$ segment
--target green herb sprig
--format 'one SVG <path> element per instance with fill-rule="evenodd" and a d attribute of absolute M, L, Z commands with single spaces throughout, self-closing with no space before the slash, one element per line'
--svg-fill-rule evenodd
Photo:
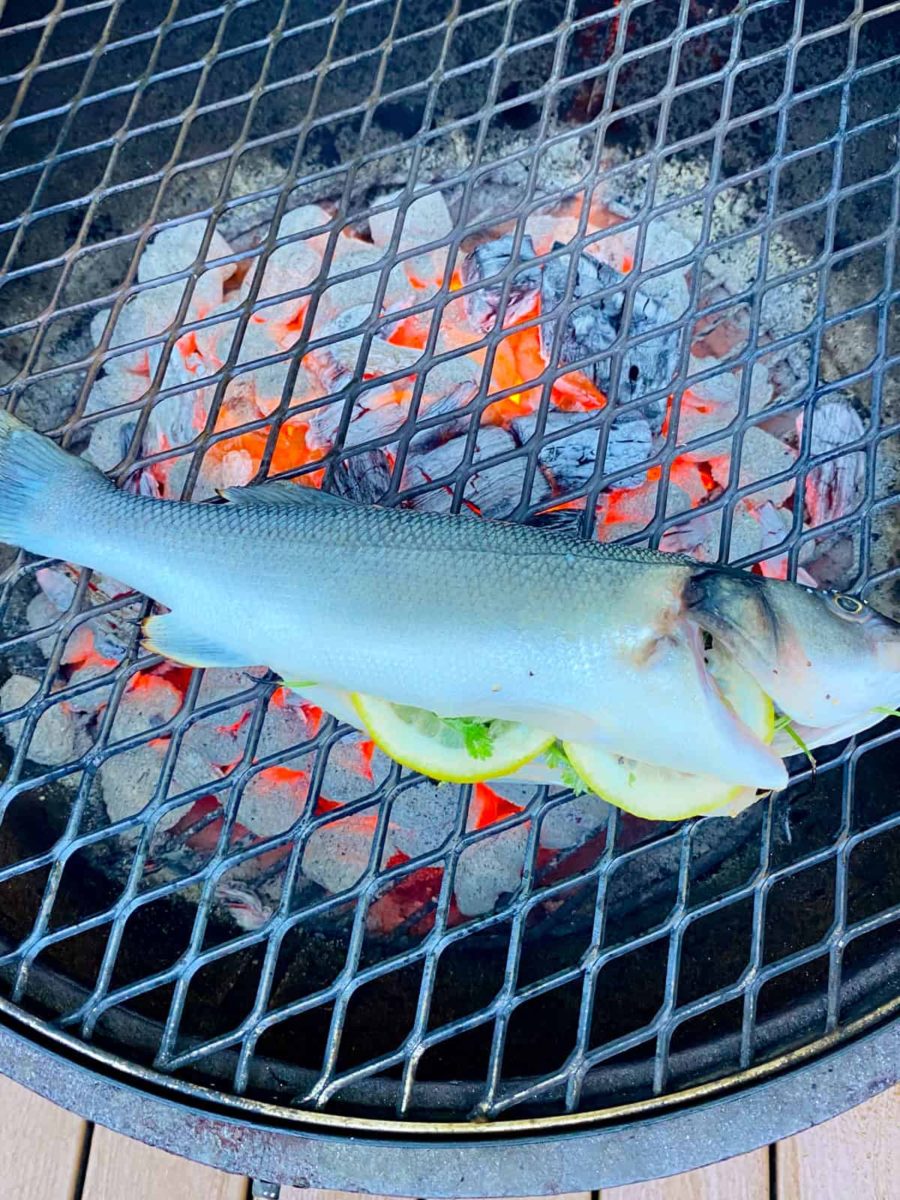
<path fill-rule="evenodd" d="M 575 769 L 565 752 L 561 744 L 557 741 L 551 745 L 544 755 L 544 761 L 549 768 L 559 770 L 562 783 L 573 791 L 575 795 L 582 795 L 590 790 Z"/>
<path fill-rule="evenodd" d="M 814 771 L 817 767 L 817 762 L 811 751 L 794 727 L 791 718 L 783 714 L 776 719 L 774 726 L 775 731 L 784 730 L 801 751 L 807 758 L 811 765 Z"/>
<path fill-rule="evenodd" d="M 455 730 L 462 737 L 467 754 L 474 759 L 483 761 L 489 759 L 494 753 L 494 736 L 490 724 L 473 718 L 461 717 L 463 718 L 444 718 L 446 724 Z"/>

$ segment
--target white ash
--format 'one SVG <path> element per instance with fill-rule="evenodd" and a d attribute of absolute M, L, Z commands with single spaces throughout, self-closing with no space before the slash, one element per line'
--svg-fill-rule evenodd
<path fill-rule="evenodd" d="M 310 416 L 307 440 L 312 447 L 325 449 L 333 443 L 346 408 L 350 408 L 349 424 L 343 443 L 346 447 L 393 433 L 407 422 L 409 406 L 421 356 L 420 351 L 374 339 L 363 356 L 361 337 L 345 340 L 312 352 L 308 357 L 311 371 L 316 374 L 322 394 L 346 387 L 346 392 L 333 398 Z M 464 407 L 476 393 L 479 370 L 467 356 L 457 355 L 431 366 L 422 385 L 418 413 L 430 416 L 439 404 L 454 408 Z M 363 374 L 374 377 L 402 372 L 403 376 L 382 386 L 359 382 Z"/>
<path fill-rule="evenodd" d="M 805 485 L 805 514 L 808 524 L 814 527 L 826 524 L 854 510 L 862 499 L 865 482 L 865 453 L 858 449 L 812 467 L 807 474 Z M 811 459 L 860 441 L 865 433 L 864 423 L 848 399 L 838 394 L 818 401 L 812 409 L 809 451 Z M 802 413 L 798 418 L 798 437 L 803 419 Z"/>
<path fill-rule="evenodd" d="M 246 931 L 256 931 L 263 927 L 275 913 L 280 892 L 280 883 L 251 884 L 247 881 L 233 879 L 223 879 L 216 885 L 215 898 L 229 913 L 237 924 Z"/>
<path fill-rule="evenodd" d="M 386 206 L 384 210 L 370 215 L 369 226 L 374 243 L 381 247 L 388 247 L 398 224 L 400 228 L 397 248 L 401 253 L 447 237 L 452 233 L 453 221 L 441 191 L 434 191 L 426 195 L 413 199 L 403 212 L 394 204 L 402 193 L 391 194 L 379 201 L 378 207 Z"/>
<path fill-rule="evenodd" d="M 332 893 L 339 893 L 353 888 L 365 872 L 371 859 L 374 833 L 370 822 L 360 820 L 358 813 L 329 822 L 314 829 L 309 837 L 301 859 L 301 870 L 306 877 Z"/>
<path fill-rule="evenodd" d="M 851 586 L 860 574 L 860 532 L 856 528 L 838 534 L 829 534 L 804 543 L 799 553 L 800 573 L 805 573 L 818 587 L 843 589 Z M 892 606 L 890 594 L 883 601 L 879 600 L 875 603 L 884 611 L 889 611 Z"/>
<path fill-rule="evenodd" d="M 764 481 L 793 468 L 796 456 L 790 447 L 758 426 L 752 426 L 745 431 L 741 442 L 738 484 L 741 488 L 756 484 L 764 485 L 750 495 L 752 500 L 757 506 L 768 500 L 780 507 L 794 494 L 795 481 L 791 478 L 767 485 Z M 728 487 L 732 472 L 731 463 L 732 444 L 730 440 L 708 447 L 708 458 L 713 466 L 713 474 L 717 483 L 724 488 Z"/>
<path fill-rule="evenodd" d="M 728 295 L 738 295 L 754 287 L 759 269 L 760 237 L 751 230 L 766 214 L 765 197 L 754 182 L 722 190 L 710 210 L 709 248 L 703 256 L 701 296 L 719 287 Z M 694 159 L 672 156 L 655 160 L 654 204 L 697 195 L 709 182 L 709 163 L 701 157 Z M 812 278 L 805 277 L 788 292 L 779 291 L 777 305 L 771 300 L 767 314 L 772 336 L 778 336 L 785 328 L 806 327 L 815 315 L 816 291 Z M 646 203 L 644 170 L 610 169 L 603 173 L 596 196 L 607 202 L 619 202 L 624 216 L 640 210 Z M 665 213 L 665 227 L 680 234 L 691 247 L 700 245 L 705 208 L 701 201 L 688 200 Z M 770 232 L 765 266 L 767 279 L 773 279 L 805 264 L 801 254 L 779 229 Z M 607 168 L 629 167 L 623 156 L 608 156 Z M 720 243 L 734 235 L 735 241 L 724 247 Z"/>
<path fill-rule="evenodd" d="M 203 718 L 187 728 L 182 736 L 181 745 L 184 752 L 190 754 L 222 771 L 230 767 L 243 757 L 247 740 L 248 722 L 245 718 L 245 711 L 237 706 Z"/>
<path fill-rule="evenodd" d="M 453 786 L 423 779 L 399 793 L 393 801 L 390 814 L 390 838 L 394 848 L 413 858 L 436 851 L 449 840 L 456 822 L 457 793 Z"/>
<path fill-rule="evenodd" d="M 656 482 L 650 482 L 631 490 L 614 494 L 614 519 L 610 519 L 610 495 L 601 496 L 597 512 L 596 537 L 602 542 L 614 542 L 624 537 L 641 532 L 655 519 L 658 501 L 658 486 Z M 670 481 L 666 502 L 671 506 L 670 513 L 691 510 L 691 498 L 681 488 Z"/>
<path fill-rule="evenodd" d="M 134 816 L 143 811 L 156 796 L 168 743 L 160 744 L 143 744 L 104 759 L 98 771 L 104 806 L 110 821 L 114 823 Z M 200 757 L 182 748 L 178 754 L 165 796 L 169 798 L 221 779 L 221 772 Z M 175 826 L 184 815 L 184 809 L 173 809 L 154 820 L 157 833 L 163 833 Z"/>
<path fill-rule="evenodd" d="M 385 776 L 390 764 L 381 752 L 373 751 L 368 735 L 354 730 L 346 733 L 328 746 L 326 762 L 320 789 L 321 795 L 344 802 L 359 799 L 370 794 Z"/>
<path fill-rule="evenodd" d="M 229 450 L 215 464 L 207 469 L 204 480 L 205 488 L 195 490 L 194 499 L 208 498 L 206 491 L 211 496 L 214 491 L 234 487 L 246 486 L 252 481 L 256 468 L 252 457 L 247 450 Z"/>
<path fill-rule="evenodd" d="M 514 892 L 520 885 L 529 834 L 529 824 L 525 822 L 492 834 L 465 847 L 458 859 L 454 879 L 454 895 L 460 911 L 467 916 L 477 916 L 494 911 L 501 896 Z"/>
<path fill-rule="evenodd" d="M 390 208 L 370 216 L 369 225 L 374 244 L 382 248 L 388 247 L 397 224 L 401 224 L 397 250 L 402 253 L 448 237 L 453 230 L 453 222 L 442 193 L 437 191 L 413 200 L 402 213 L 399 208 Z M 447 253 L 447 247 L 439 247 L 433 250 L 403 261 L 401 268 L 412 280 L 429 282 L 426 292 L 434 289 L 431 280 L 443 278 Z M 392 201 L 398 198 L 396 194 L 385 199 Z M 392 302 L 385 306 L 390 310 Z"/>
<path fill-rule="evenodd" d="M 133 638 L 133 621 L 137 607 L 129 605 L 122 609 L 114 610 L 82 622 L 73 629 L 62 658 L 63 663 L 76 662 L 87 655 L 87 649 L 93 649 L 102 657 L 109 660 L 121 660 Z M 29 603 L 26 610 L 26 619 L 31 630 L 38 631 L 53 625 L 71 608 L 75 598 L 76 586 L 74 568 L 54 567 L 42 567 L 34 574 L 40 590 Z M 129 592 L 124 585 L 100 573 L 92 573 L 87 591 L 88 604 L 101 605 Z M 45 657 L 49 657 L 56 639 L 55 634 L 38 642 Z M 79 647 L 84 647 L 84 653 L 79 654 Z"/>
<path fill-rule="evenodd" d="M 683 396 L 678 417 L 677 438 L 680 453 L 690 461 L 704 462 L 717 453 L 717 444 L 707 442 L 702 445 L 694 445 L 701 439 L 726 430 L 736 421 L 738 414 L 738 403 L 729 401 L 708 406 L 699 407 Z"/>
<path fill-rule="evenodd" d="M 84 457 L 106 473 L 112 472 L 127 456 L 137 427 L 137 417 L 133 412 L 122 414 L 112 414 L 92 426 L 91 440 L 84 453 Z"/>
<path fill-rule="evenodd" d="M 382 272 L 386 264 L 383 251 L 365 243 L 359 243 L 359 248 L 353 253 L 332 261 L 328 274 L 329 279 L 339 275 L 350 274 L 351 278 L 341 279 L 324 287 L 318 299 L 311 336 L 317 339 L 339 332 L 349 310 L 355 314 L 352 328 L 379 314 L 375 302 Z M 395 275 L 390 275 L 385 296 L 389 305 L 402 298 L 405 282 Z"/>
<path fill-rule="evenodd" d="M 464 407 L 476 393 L 480 379 L 480 367 L 467 355 L 457 353 L 432 365 L 427 371 L 423 388 L 423 397 L 428 397 L 428 411 L 430 415 L 434 410 L 432 405 L 446 399 L 448 406 L 451 400 L 458 407 Z"/>
<path fill-rule="evenodd" d="M 93 740 L 85 725 L 72 717 L 65 707 L 65 702 L 57 702 L 47 709 L 38 720 L 27 748 L 27 758 L 46 766 L 59 766 L 78 758 L 91 748 Z M 38 691 L 40 686 L 36 680 L 20 675 L 12 675 L 0 690 L 0 704 L 5 713 L 26 706 Z M 3 735 L 10 748 L 16 748 L 24 732 L 24 719 L 9 723 L 3 727 Z"/>
<path fill-rule="evenodd" d="M 865 489 L 866 461 L 864 451 L 855 450 L 812 467 L 807 473 L 804 492 L 805 506 L 804 510 L 805 526 L 814 528 L 825 525 L 855 511 L 862 501 Z M 802 567 L 822 587 L 843 587 L 848 585 L 858 572 L 858 530 L 824 530 L 821 536 L 805 541 L 801 547 L 799 558 Z M 859 441 L 865 434 L 865 425 L 849 396 L 837 392 L 819 400 L 813 408 L 810 441 L 811 458 Z M 803 414 L 797 416 L 797 436 L 801 434 Z"/>
<path fill-rule="evenodd" d="M 288 692 L 284 703 L 276 704 L 270 698 L 256 747 L 256 756 L 261 759 L 286 750 L 307 740 L 311 735 L 312 727 L 300 699 L 293 693 Z"/>
<path fill-rule="evenodd" d="M 408 422 L 408 408 L 393 384 L 381 389 L 368 389 L 358 395 L 352 407 L 352 416 L 341 444 L 346 449 L 394 434 Z M 340 420 L 344 406 L 336 405 L 332 410 Z M 337 439 L 337 424 L 335 426 L 332 441 Z"/>
<path fill-rule="evenodd" d="M 632 520 L 641 519 L 645 513 L 650 514 L 646 519 L 650 520 L 655 512 L 658 496 L 658 486 L 654 484 L 629 495 L 626 499 L 632 502 L 628 504 L 617 505 L 617 511 L 620 515 L 627 516 Z M 680 512 L 688 512 L 694 507 L 695 499 L 684 487 L 670 480 L 666 492 L 665 515 L 670 516 Z"/>
<path fill-rule="evenodd" d="M 666 528 L 661 537 L 659 547 L 663 552 L 685 554 L 705 562 L 718 562 L 722 520 L 722 511 L 718 509 L 712 511 L 702 508 L 692 511 L 683 521 Z"/>
<path fill-rule="evenodd" d="M 204 670 L 197 697 L 197 707 L 201 708 L 227 698 L 249 692 L 267 674 L 264 667 L 251 667 L 236 669 L 232 668 L 208 670 Z"/>
<path fill-rule="evenodd" d="M 277 235 L 288 240 L 254 269 L 262 272 L 261 298 L 299 290 L 322 274 L 322 254 L 330 240 L 334 253 L 327 287 L 318 300 L 314 334 L 343 335 L 337 343 L 303 355 L 290 401 L 311 408 L 343 386 L 347 393 L 319 406 L 316 448 L 330 451 L 346 403 L 351 406 L 347 443 L 394 434 L 403 423 L 422 354 L 374 336 L 362 362 L 360 328 L 373 317 L 397 314 L 410 297 L 407 281 L 420 274 L 418 300 L 431 293 L 445 266 L 445 250 L 420 254 L 390 270 L 381 315 L 373 307 L 400 209 L 394 204 L 370 221 L 372 245 L 355 235 L 320 232 L 332 218 L 315 204 L 285 214 Z M 224 409 L 233 425 L 271 414 L 281 402 L 291 363 L 271 361 L 298 342 L 307 301 L 303 296 L 261 309 L 235 348 L 236 310 L 252 284 L 253 270 L 240 283 L 231 264 L 196 265 L 203 220 L 165 229 L 145 251 L 138 279 L 150 283 L 172 270 L 199 272 L 186 320 L 215 318 L 215 323 L 173 347 L 162 386 L 191 385 L 183 394 L 154 404 L 138 454 L 189 445 L 208 416 L 214 388 L 205 383 L 232 356 L 246 371 L 226 385 Z M 689 261 L 699 233 L 698 209 L 689 203 L 681 211 L 650 222 L 644 233 L 642 261 L 632 268 L 637 233 L 611 227 L 579 249 L 578 271 L 616 283 L 612 270 L 638 274 L 620 281 L 623 288 L 638 285 L 636 308 L 656 321 L 677 319 L 686 308 L 694 272 L 702 269 L 701 304 L 747 291 L 756 275 L 757 239 Z M 106 417 L 94 428 L 87 455 L 110 471 L 130 452 L 138 415 L 118 409 L 142 401 L 161 362 L 162 345 L 109 356 L 88 400 L 87 413 Z M 439 432 L 411 444 L 404 487 L 424 481 L 424 460 L 445 481 L 463 459 L 467 429 L 458 413 L 477 393 L 481 366 L 461 352 L 430 369 L 422 390 L 421 412 L 448 414 Z M 521 825 L 467 847 L 459 863 L 458 900 L 466 913 L 485 912 L 519 883 L 528 827 Z M 243 751 L 243 729 L 225 731 L 250 711 L 250 701 L 197 723 L 181 747 L 169 795 L 221 778 L 221 767 Z M 369 862 L 372 822 L 345 818 L 316 829 L 304 854 L 304 871 L 331 891 L 353 886 Z M 514 448 L 508 432 L 480 430 L 466 497 L 489 515 L 506 516 L 523 498 L 525 456 L 483 468 L 480 462 Z M 685 443 L 727 427 L 737 411 L 742 368 L 722 369 L 709 381 L 691 382 L 714 361 L 694 353 L 686 382 L 694 397 L 712 409 L 683 404 L 678 440 Z M 393 805 L 389 845 L 412 855 L 439 845 L 453 818 L 434 784 L 399 794 Z M 110 817 L 138 812 L 153 794 L 166 742 L 107 758 L 99 770 Z M 239 821 L 260 837 L 288 828 L 306 801 L 302 781 L 263 772 L 245 789 Z M 542 450 L 532 504 L 550 497 L 550 486 L 580 489 L 594 476 L 599 430 L 587 427 Z M 113 349 L 168 332 L 188 280 L 146 289 L 127 302 L 110 334 Z M 757 554 L 774 547 L 789 521 L 790 485 L 763 486 L 735 515 L 736 538 Z M 755 365 L 750 385 L 751 414 L 808 385 L 808 352 L 802 343 Z M 678 539 L 716 558 L 720 517 L 691 508 L 705 499 L 699 474 L 686 490 L 671 484 L 666 511 L 686 518 L 665 536 L 666 549 Z M 628 469 L 649 457 L 664 407 L 656 406 L 652 423 L 638 405 L 610 427 L 605 473 Z M 615 523 L 599 530 L 605 539 L 644 528 L 656 515 L 658 489 L 637 472 L 616 483 Z M 366 794 L 374 785 L 361 768 L 363 737 L 354 735 L 331 746 L 323 793 L 340 798 Z M 454 228 L 444 196 L 416 197 L 401 220 L 399 249 L 412 252 Z M 747 431 L 740 482 L 765 483 L 795 451 L 769 428 Z M 257 754 L 286 752 L 312 734 L 312 726 L 301 705 L 268 706 Z M 598 816 L 594 798 L 585 796 L 547 814 L 541 841 L 550 848 L 575 845 Z M 254 459 L 245 449 L 232 449 L 204 459 L 196 496 L 253 478 Z M 44 720 L 67 715 L 72 746 L 88 745 L 109 689 L 99 686 L 74 703 L 54 705 Z M 577 235 L 577 217 L 536 213 L 526 223 L 522 275 L 528 273 L 528 236 L 540 255 Z M 763 309 L 768 333 L 804 328 L 808 288 L 771 290 Z M 151 712 L 136 713 L 126 698 L 113 736 L 156 729 L 173 706 L 160 689 Z M 191 458 L 183 455 L 167 472 L 144 470 L 135 484 L 156 494 L 177 494 Z M 707 322 L 703 348 L 746 337 L 747 308 L 736 305 L 728 320 Z M 815 480 L 836 512 L 852 490 L 827 465 Z M 52 625 L 62 610 L 43 594 L 32 602 L 37 629 Z M 750 210 L 732 216 L 716 205 L 712 236 L 742 228 Z M 365 458 L 383 491 L 390 481 L 390 464 L 384 455 Z M 581 178 L 573 164 L 583 151 L 574 139 L 560 154 L 574 184 Z M 439 485 L 420 502 L 447 510 L 451 491 Z M 685 164 L 659 163 L 660 188 L 681 172 Z M 341 487 L 363 494 L 366 480 L 345 470 Z M 231 247 L 216 233 L 207 258 L 227 258 Z M 224 697 L 245 690 L 248 680 L 231 678 L 215 694 Z M 72 659 L 69 684 L 90 680 L 94 666 L 79 668 Z M 639 398 L 648 376 L 628 379 L 628 355 L 623 385 Z M 233 896 L 234 907 L 261 919 L 251 897 Z M 784 247 L 775 235 L 768 257 L 771 276 Z M 31 696 L 38 685 L 19 676 L 19 695 Z M 500 169 L 477 202 L 493 187 L 510 188 Z M 643 273 L 683 260 L 683 264 L 648 280 Z M 209 699 L 215 671 L 205 676 L 201 703 Z M 370 762 L 381 776 L 389 764 L 376 753 Z M 134 636 L 117 644 L 110 658 L 120 658 Z M 338 283 L 335 276 L 360 268 L 363 275 Z M 395 384 L 378 384 L 377 375 L 400 374 Z M 108 316 L 95 320 L 95 340 L 103 334 Z M 552 421 L 564 429 L 570 414 L 552 413 Z M 641 205 L 623 205 L 618 216 L 629 218 Z M 508 235 L 504 228 L 492 246 L 500 252 Z M 715 455 L 715 447 L 697 453 L 698 462 Z"/>
<path fill-rule="evenodd" d="M 236 820 L 259 838 L 275 837 L 292 827 L 305 810 L 308 791 L 308 782 L 297 777 L 280 777 L 264 771 L 250 777 L 242 790 Z"/>
<path fill-rule="evenodd" d="M 554 806 L 545 813 L 540 825 L 539 840 L 543 847 L 553 850 L 565 850 L 575 848 L 605 828 L 609 818 L 610 806 L 598 797 L 587 793 Z"/>
<path fill-rule="evenodd" d="M 161 230 L 152 238 L 142 254 L 138 266 L 138 280 L 143 283 L 192 268 L 196 266 L 207 224 L 205 218 L 167 227 Z M 233 263 L 209 266 L 200 274 L 190 302 L 197 309 L 212 308 L 220 303 L 225 284 L 236 269 Z M 217 231 L 213 231 L 206 252 L 205 260 L 199 266 L 226 258 L 231 254 L 231 247 Z"/>
<path fill-rule="evenodd" d="M 146 680 L 151 686 L 127 687 L 120 699 L 110 733 L 110 743 L 126 740 L 137 734 L 143 734 L 168 723 L 181 708 L 182 700 L 180 691 L 170 682 L 158 676 L 147 676 Z"/>
<path fill-rule="evenodd" d="M 303 204 L 283 214 L 278 227 L 278 239 L 293 237 L 302 234 L 310 234 L 318 230 L 309 240 L 321 253 L 328 239 L 327 227 L 331 221 L 329 213 L 317 204 Z"/>
<path fill-rule="evenodd" d="M 586 245 L 585 250 L 625 275 L 630 267 L 642 276 L 667 265 L 681 261 L 682 265 L 648 278 L 641 278 L 640 290 L 659 301 L 663 306 L 668 320 L 679 319 L 687 310 L 691 301 L 688 282 L 694 245 L 667 217 L 653 218 L 646 224 L 641 261 L 636 261 L 637 228 L 622 230 L 613 226 Z M 619 215 L 625 219 L 633 214 L 629 210 L 619 208 Z"/>
<path fill-rule="evenodd" d="M 791 528 L 790 514 L 768 502 L 758 505 L 742 500 L 735 507 L 729 549 L 729 561 L 764 556 L 766 552 L 783 543 Z M 764 573 L 771 573 L 776 565 L 770 558 L 762 567 Z"/>
<path fill-rule="evenodd" d="M 68 680 L 67 691 L 91 681 L 98 681 L 96 686 L 78 695 L 68 697 L 66 701 L 69 711 L 88 725 L 98 717 L 106 706 L 113 688 L 111 681 L 103 684 L 102 680 L 110 680 L 110 665 L 96 662 L 89 662 L 73 670 Z"/>
<path fill-rule="evenodd" d="M 760 360 L 756 361 L 751 368 L 743 366 L 736 367 L 726 367 L 702 379 L 697 379 L 696 375 L 709 371 L 714 364 L 707 358 L 699 358 L 691 355 L 687 385 L 696 400 L 706 405 L 726 406 L 738 410 L 746 373 L 750 369 L 750 380 L 748 386 L 748 412 L 753 415 L 770 406 L 775 398 L 775 390 L 766 364 Z"/>
<path fill-rule="evenodd" d="M 62 611 L 56 605 L 44 592 L 40 590 L 29 602 L 26 609 L 26 618 L 29 628 L 33 631 L 42 630 L 48 628 L 52 629 L 50 635 L 39 640 L 37 644 L 45 658 L 49 658 L 56 641 L 57 631 L 54 627 L 59 620 Z"/>

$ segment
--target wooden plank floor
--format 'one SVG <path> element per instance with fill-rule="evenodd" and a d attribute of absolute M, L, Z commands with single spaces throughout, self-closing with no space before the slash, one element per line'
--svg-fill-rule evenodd
<path fill-rule="evenodd" d="M 192 1164 L 86 1123 L 7 1081 L 0 1079 L 0 1198 L 31 1200 L 250 1200 L 250 1180 Z M 897 1200 L 900 1195 L 900 1088 L 895 1088 L 862 1107 L 768 1149 L 676 1177 L 647 1184 L 604 1190 L 602 1200 Z M 354 1200 L 343 1193 L 284 1188 L 280 1200 Z M 599 1192 L 566 1198 L 570 1200 L 600 1200 Z"/>

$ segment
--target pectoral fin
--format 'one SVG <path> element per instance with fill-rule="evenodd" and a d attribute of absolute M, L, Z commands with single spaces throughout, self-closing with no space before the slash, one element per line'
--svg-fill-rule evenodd
<path fill-rule="evenodd" d="M 244 658 L 225 648 L 185 625 L 175 612 L 149 617 L 143 624 L 143 646 L 147 650 L 184 665 L 194 667 L 223 667 L 232 668 L 253 665 Z"/>

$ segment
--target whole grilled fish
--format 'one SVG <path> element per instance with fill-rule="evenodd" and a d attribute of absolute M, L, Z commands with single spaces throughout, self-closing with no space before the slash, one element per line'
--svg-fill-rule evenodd
<path fill-rule="evenodd" d="M 274 483 L 226 491 L 223 505 L 159 501 L 122 492 L 85 461 L 71 455 L 4 412 L 0 414 L 0 538 L 34 552 L 97 568 L 144 592 L 171 610 L 144 625 L 147 648 L 187 665 L 227 667 L 266 664 L 286 679 L 377 696 L 451 716 L 517 720 L 566 740 L 598 743 L 624 756 L 745 785 L 777 789 L 787 781 L 783 761 L 736 717 L 708 676 L 703 657 L 703 631 L 719 640 L 798 724 L 847 734 L 882 719 L 875 706 L 900 702 L 900 627 L 855 600 L 639 549 L 608 547 L 550 531 L 471 518 L 361 506 L 297 484 Z"/>

